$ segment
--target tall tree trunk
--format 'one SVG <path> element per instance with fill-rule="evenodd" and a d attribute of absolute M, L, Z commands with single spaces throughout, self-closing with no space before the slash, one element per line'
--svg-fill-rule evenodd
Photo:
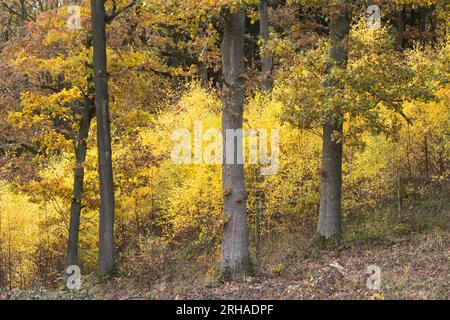
<path fill-rule="evenodd" d="M 73 196 L 71 204 L 70 215 L 69 235 L 67 253 L 67 266 L 74 265 L 78 265 L 78 247 L 79 229 L 82 206 L 82 202 L 84 179 L 84 164 L 86 159 L 87 147 L 87 139 L 93 116 L 95 111 L 93 99 L 86 95 L 84 102 L 81 121 L 80 119 L 78 136 L 75 145 L 76 167 L 74 172 L 73 191 Z"/>
<path fill-rule="evenodd" d="M 323 144 L 322 167 L 322 180 L 320 200 L 319 218 L 317 230 L 318 234 L 326 239 L 333 238 L 339 241 L 341 234 L 341 203 L 342 181 L 342 145 L 343 115 L 338 111 L 334 114 L 327 114 L 323 127 Z M 348 59 L 348 50 L 345 41 L 349 33 L 350 25 L 350 20 L 348 12 L 346 8 L 342 8 L 337 12 L 331 16 L 330 25 L 330 34 L 331 42 L 330 55 L 337 65 L 341 67 L 345 67 Z M 337 83 L 324 83 L 328 87 L 336 87 Z M 340 139 L 335 139 L 337 135 Z"/>
<path fill-rule="evenodd" d="M 111 137 L 110 130 L 108 82 L 106 48 L 106 33 L 105 29 L 106 25 L 104 0 L 91 0 L 91 9 L 93 29 L 93 48 L 95 95 L 95 101 L 97 124 L 98 164 L 100 183 L 100 212 L 99 235 L 99 271 L 101 276 L 106 276 L 115 272 L 114 245 L 114 190 L 112 164 Z"/>
<path fill-rule="evenodd" d="M 269 27 L 268 4 L 268 0 L 260 0 L 259 6 L 260 18 L 260 37 L 265 43 L 270 40 Z M 271 89 L 272 83 L 271 75 L 272 65 L 272 58 L 267 55 L 261 55 L 261 63 L 262 85 L 262 89 L 267 91 Z"/>
<path fill-rule="evenodd" d="M 226 153 L 227 137 L 227 130 L 242 130 L 245 87 L 244 78 L 244 46 L 245 12 L 241 10 L 235 13 L 225 12 L 225 19 L 224 36 L 222 44 L 223 76 L 224 74 L 222 120 L 223 142 L 223 163 L 222 167 L 223 191 L 223 208 L 226 219 L 224 226 L 223 233 L 221 259 L 221 274 L 226 279 L 233 279 L 243 273 L 247 272 L 249 265 L 248 234 L 246 204 L 244 184 L 244 165 L 238 163 L 239 142 L 234 143 L 234 159 L 227 159 Z"/>
<path fill-rule="evenodd" d="M 261 215 L 263 215 L 265 210 L 265 199 L 264 190 L 257 191 L 258 201 L 255 210 L 255 249 L 256 259 L 259 259 L 260 253 L 260 243 Z M 260 20 L 259 24 L 260 34 L 260 38 L 265 44 L 270 40 L 269 25 L 268 4 L 268 0 L 260 0 L 259 5 Z M 269 91 L 273 85 L 273 81 L 271 76 L 272 66 L 272 57 L 261 53 L 261 89 L 265 91 Z M 260 176 L 260 178 L 257 177 L 256 180 L 261 183 L 264 181 L 264 176 Z"/>

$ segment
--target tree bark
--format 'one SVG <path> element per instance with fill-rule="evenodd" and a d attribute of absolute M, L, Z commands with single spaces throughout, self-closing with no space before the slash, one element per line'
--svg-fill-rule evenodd
<path fill-rule="evenodd" d="M 269 27 L 268 4 L 268 0 L 260 0 L 259 6 L 260 18 L 260 37 L 265 43 L 270 40 Z M 262 85 L 262 89 L 266 91 L 270 90 L 272 86 L 271 72 L 272 68 L 272 58 L 267 55 L 261 55 L 261 63 Z"/>
<path fill-rule="evenodd" d="M 99 271 L 101 276 L 106 276 L 115 272 L 114 249 L 114 190 L 112 164 L 111 137 L 110 130 L 108 82 L 106 48 L 106 17 L 105 13 L 104 0 L 91 0 L 91 9 L 93 29 L 93 48 L 95 95 L 95 101 L 97 124 L 98 165 L 100 184 L 100 212 L 99 235 Z"/>
<path fill-rule="evenodd" d="M 203 62 L 199 62 L 198 67 L 198 76 L 200 80 L 200 82 L 203 88 L 208 89 L 209 87 L 209 83 L 208 70 L 206 64 Z"/>
<path fill-rule="evenodd" d="M 340 111 L 335 111 L 335 113 L 326 115 L 323 128 L 322 179 L 320 201 L 319 218 L 317 230 L 318 235 L 327 239 L 334 238 L 339 242 L 342 227 L 341 206 L 342 180 L 342 144 L 343 116 Z M 338 66 L 343 68 L 346 66 L 348 58 L 348 50 L 345 41 L 349 33 L 350 27 L 350 20 L 347 8 L 343 8 L 331 16 L 330 23 L 330 34 L 331 42 L 330 55 L 333 60 Z M 332 88 L 338 85 L 335 83 L 325 83 L 325 86 Z"/>
<path fill-rule="evenodd" d="M 426 132 L 424 136 L 424 145 L 425 163 L 425 174 L 427 178 L 429 178 L 430 170 L 429 152 L 428 139 L 428 132 Z"/>
<path fill-rule="evenodd" d="M 222 117 L 223 145 L 223 163 L 222 167 L 223 191 L 223 209 L 226 219 L 223 231 L 221 259 L 221 274 L 224 279 L 231 280 L 248 271 L 249 266 L 248 235 L 246 204 L 244 182 L 244 165 L 237 163 L 238 142 L 234 146 L 234 159 L 226 159 L 227 129 L 237 130 L 242 129 L 245 87 L 244 78 L 244 46 L 245 12 L 241 10 L 235 13 L 225 12 L 225 20 L 224 35 L 222 45 L 223 75 L 224 75 Z"/>
<path fill-rule="evenodd" d="M 421 32 L 425 32 L 426 30 L 426 22 L 428 11 L 426 8 L 420 8 L 419 11 L 420 15 L 419 20 L 419 31 Z"/>
<path fill-rule="evenodd" d="M 82 115 L 79 126 L 78 136 L 75 145 L 76 167 L 74 172 L 73 195 L 70 212 L 70 219 L 68 245 L 67 252 L 67 266 L 74 265 L 79 265 L 78 256 L 78 244 L 80 220 L 82 207 L 82 202 L 84 179 L 84 164 L 86 159 L 87 149 L 87 140 L 92 120 L 95 112 L 94 101 L 89 96 L 85 96 Z"/>
<path fill-rule="evenodd" d="M 406 13 L 406 9 L 403 7 L 398 13 L 397 26 L 398 30 L 397 32 L 396 47 L 398 51 L 402 50 L 404 45 L 404 37 L 405 25 Z"/>

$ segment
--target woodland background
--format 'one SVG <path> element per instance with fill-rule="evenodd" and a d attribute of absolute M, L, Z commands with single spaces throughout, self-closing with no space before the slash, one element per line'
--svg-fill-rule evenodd
<path fill-rule="evenodd" d="M 268 33 L 262 28 L 259 1 L 147 0 L 145 4 L 106 0 L 106 10 L 114 15 L 106 28 L 112 153 L 115 194 L 115 275 L 98 283 L 99 182 L 96 141 L 97 124 L 93 109 L 83 108 L 94 100 L 91 9 L 89 1 L 77 1 L 81 9 L 81 30 L 67 29 L 68 2 L 53 0 L 0 0 L 0 298 L 281 298 L 285 299 L 348 298 L 448 298 L 449 254 L 449 167 L 450 45 L 449 41 L 450 5 L 446 0 L 344 1 L 261 1 L 268 5 Z M 233 282 L 222 284 L 218 276 L 224 216 L 221 165 L 175 165 L 170 158 L 172 132 L 180 128 L 193 129 L 193 121 L 201 120 L 204 130 L 221 127 L 223 80 L 220 43 L 223 39 L 224 9 L 233 12 L 239 9 L 246 13 L 244 38 L 245 86 L 244 128 L 280 129 L 280 169 L 278 175 L 261 177 L 258 165 L 245 165 L 245 184 L 251 272 Z M 342 239 L 336 246 L 323 247 L 315 241 L 320 201 L 322 166 L 322 125 L 325 115 L 338 106 L 343 117 L 343 134 L 334 138 L 343 143 L 342 188 Z M 83 289 L 73 293 L 64 288 L 71 208 L 74 204 L 74 176 L 83 143 L 86 149 L 77 260 L 83 274 Z M 343 2 L 351 9 L 351 29 L 344 43 L 349 56 L 346 67 L 329 69 L 330 18 Z M 383 288 L 375 293 L 365 287 L 367 265 L 379 265 L 383 272 Z M 368 30 L 366 8 L 371 3 L 381 7 L 382 27 L 377 30 Z M 323 84 L 331 80 L 338 88 L 331 94 Z"/>

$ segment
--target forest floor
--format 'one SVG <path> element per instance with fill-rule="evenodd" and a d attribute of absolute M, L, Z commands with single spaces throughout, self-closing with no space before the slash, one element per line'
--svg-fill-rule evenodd
<path fill-rule="evenodd" d="M 449 299 L 450 263 L 450 238 L 448 233 L 444 234 L 440 233 L 433 234 L 410 236 L 374 245 L 361 245 L 345 248 L 341 248 L 337 251 L 303 252 L 292 252 L 280 257 L 268 270 L 240 282 L 223 284 L 215 282 L 195 284 L 191 283 L 180 285 L 168 282 L 162 282 L 145 292 L 121 291 L 119 285 L 112 283 L 102 294 L 102 298 L 115 299 L 119 298 L 164 299 Z M 368 289 L 366 283 L 369 276 L 366 269 L 373 264 L 381 268 L 381 290 Z"/>
<path fill-rule="evenodd" d="M 346 243 L 336 250 L 327 250 L 310 248 L 305 250 L 293 250 L 269 257 L 272 263 L 265 263 L 257 274 L 239 282 L 222 284 L 216 281 L 208 280 L 198 272 L 193 278 L 182 281 L 174 281 L 167 278 L 153 282 L 147 286 L 137 285 L 135 281 L 126 277 L 113 278 L 105 284 L 84 285 L 79 293 L 69 293 L 65 290 L 55 291 L 14 291 L 0 297 L 12 299 L 263 299 L 445 299 L 449 299 L 450 260 L 450 233 L 445 229 L 424 234 L 410 234 L 394 239 L 363 243 Z M 377 290 L 368 289 L 366 283 L 369 276 L 366 269 L 373 264 L 381 268 L 381 288 Z"/>

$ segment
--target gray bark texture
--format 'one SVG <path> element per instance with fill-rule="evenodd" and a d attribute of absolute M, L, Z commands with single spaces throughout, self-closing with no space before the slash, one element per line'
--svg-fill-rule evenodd
<path fill-rule="evenodd" d="M 242 129 L 245 92 L 244 69 L 244 46 L 245 12 L 241 10 L 235 13 L 225 12 L 225 18 L 224 35 L 222 45 L 223 75 L 224 75 L 222 120 L 223 142 L 223 163 L 222 168 L 223 190 L 223 209 L 226 219 L 223 230 L 221 258 L 221 274 L 226 279 L 233 279 L 248 271 L 249 263 L 248 234 L 246 204 L 244 184 L 244 165 L 234 161 L 234 164 L 226 164 L 226 129 Z M 235 143 L 235 153 L 237 152 Z"/>
<path fill-rule="evenodd" d="M 95 112 L 94 101 L 89 97 L 85 97 L 79 128 L 78 136 L 75 145 L 76 167 L 74 172 L 73 191 L 73 196 L 71 204 L 70 215 L 69 233 L 67 253 L 67 266 L 74 265 L 79 265 L 78 256 L 78 244 L 80 219 L 82 208 L 82 201 L 84 181 L 84 173 L 85 171 L 84 166 L 86 158 L 87 148 L 87 140 L 92 120 Z"/>
<path fill-rule="evenodd" d="M 115 272 L 114 246 L 114 190 L 112 164 L 111 137 L 110 132 L 109 102 L 108 83 L 106 48 L 106 17 L 104 4 L 105 0 L 92 0 L 91 4 L 93 31 L 93 48 L 95 95 L 95 101 L 97 125 L 98 163 L 100 186 L 100 212 L 99 235 L 99 271 L 101 276 L 106 276 Z"/>
<path fill-rule="evenodd" d="M 260 20 L 260 38 L 266 42 L 270 41 L 269 26 L 268 3 L 268 0 L 261 0 L 259 4 Z M 272 86 L 273 81 L 271 77 L 272 65 L 272 58 L 267 55 L 261 55 L 261 63 L 262 85 L 262 89 L 268 91 Z"/>
<path fill-rule="evenodd" d="M 327 114 L 323 127 L 323 143 L 322 166 L 322 181 L 321 188 L 319 218 L 317 230 L 318 234 L 326 239 L 335 238 L 339 240 L 342 230 L 341 202 L 342 184 L 342 140 L 341 138 L 343 129 L 342 122 L 343 117 L 338 110 L 337 114 Z M 330 35 L 331 41 L 330 56 L 338 66 L 344 68 L 348 59 L 348 51 L 346 41 L 350 28 L 350 18 L 347 10 L 344 8 L 332 15 L 330 21 Z M 338 84 L 332 83 L 326 83 L 325 86 L 334 87 Z"/>

